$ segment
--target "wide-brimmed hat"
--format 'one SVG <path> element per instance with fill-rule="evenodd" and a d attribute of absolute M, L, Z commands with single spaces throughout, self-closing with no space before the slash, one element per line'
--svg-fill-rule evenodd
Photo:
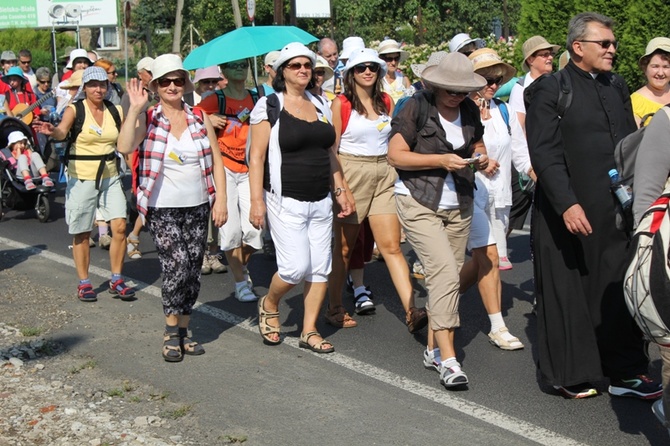
<path fill-rule="evenodd" d="M 386 75 L 387 70 L 387 66 L 386 62 L 382 60 L 374 49 L 365 48 L 354 50 L 351 54 L 342 72 L 342 76 L 345 77 L 350 69 L 359 64 L 368 63 L 375 63 L 380 65 L 380 70 L 379 77 L 382 78 Z"/>
<path fill-rule="evenodd" d="M 448 54 L 446 51 L 439 51 L 437 52 L 433 52 L 429 57 L 428 61 L 424 64 L 411 64 L 410 66 L 414 74 L 419 78 L 421 77 L 422 73 L 427 67 L 431 66 L 438 65 L 441 60 Z"/>
<path fill-rule="evenodd" d="M 196 70 L 194 80 L 193 78 L 193 83 L 197 83 L 204 79 L 221 79 L 221 74 L 217 65 L 216 65 L 205 68 L 201 68 Z"/>
<path fill-rule="evenodd" d="M 552 50 L 556 54 L 560 48 L 560 46 L 551 44 L 542 36 L 533 36 L 525 41 L 523 44 L 522 49 L 524 61 L 522 65 L 523 70 L 526 72 L 530 71 L 530 68 L 526 60 L 536 52 L 541 50 L 548 49 Z"/>
<path fill-rule="evenodd" d="M 78 48 L 73 50 L 70 53 L 68 62 L 66 66 L 67 69 L 72 69 L 73 67 L 73 61 L 78 58 L 83 58 L 87 60 L 88 60 L 89 64 L 90 65 L 94 64 L 88 56 L 88 52 L 84 49 Z"/>
<path fill-rule="evenodd" d="M 58 86 L 61 89 L 65 90 L 76 87 L 80 87 L 83 83 L 83 78 L 84 70 L 79 70 L 74 72 L 69 78 L 59 83 Z"/>
<path fill-rule="evenodd" d="M 485 41 L 480 38 L 472 38 L 466 33 L 459 33 L 452 38 L 449 43 L 449 49 L 451 53 L 458 52 L 462 48 L 471 43 L 476 43 L 476 49 L 483 48 L 485 45 Z"/>
<path fill-rule="evenodd" d="M 102 81 L 106 82 L 107 88 L 107 92 L 104 99 L 108 99 L 110 97 L 112 88 L 108 78 L 106 70 L 104 68 L 96 66 L 91 66 L 83 70 L 78 71 L 83 71 L 82 76 L 82 81 L 78 91 L 74 98 L 74 101 L 80 100 L 85 98 L 84 88 L 87 83 L 91 81 Z M 72 76 L 77 73 L 76 71 Z"/>
<path fill-rule="evenodd" d="M 23 140 L 27 140 L 28 139 L 26 135 L 23 132 L 19 131 L 13 131 L 8 135 L 7 142 L 8 146 L 10 146 L 15 143 Z"/>
<path fill-rule="evenodd" d="M 515 76 L 516 70 L 513 66 L 504 62 L 500 57 L 496 51 L 490 48 L 483 48 L 478 50 L 477 50 L 470 54 L 469 58 L 472 62 L 475 72 L 485 68 L 496 66 L 500 66 L 503 71 L 503 79 L 498 86 L 502 86 Z"/>
<path fill-rule="evenodd" d="M 407 59 L 408 55 L 409 55 L 407 51 L 401 49 L 400 44 L 396 40 L 392 39 L 386 39 L 386 40 L 381 41 L 376 52 L 380 55 L 398 53 L 400 54 L 400 58 L 399 62 L 402 62 Z"/>
<path fill-rule="evenodd" d="M 283 47 L 281 51 L 280 50 L 280 55 L 274 63 L 272 68 L 276 71 L 285 63 L 290 60 L 296 57 L 305 57 L 309 58 L 313 66 L 316 65 L 316 54 L 304 45 L 298 42 L 292 42 Z"/>
<path fill-rule="evenodd" d="M 639 59 L 640 64 L 644 58 L 652 55 L 656 50 L 661 50 L 667 53 L 670 53 L 670 38 L 664 37 L 655 37 L 649 41 L 647 45 L 645 50 L 645 54 Z"/>
<path fill-rule="evenodd" d="M 440 88 L 456 92 L 467 93 L 480 90 L 487 83 L 485 78 L 474 72 L 474 68 L 472 62 L 463 53 L 453 52 L 444 57 L 438 65 L 427 67 L 422 74 L 422 80 L 427 84 Z"/>
<path fill-rule="evenodd" d="M 14 52 L 9 50 L 5 51 L 3 51 L 0 57 L 0 61 L 16 61 L 18 60 Z"/>
<path fill-rule="evenodd" d="M 150 57 L 145 57 L 138 61 L 136 68 L 138 72 L 144 70 L 151 72 L 151 67 L 154 61 L 154 58 Z"/>
<path fill-rule="evenodd" d="M 148 87 L 154 94 L 157 90 L 156 86 L 158 79 L 173 71 L 179 71 L 183 72 L 186 82 L 183 88 L 185 94 L 195 91 L 194 83 L 191 81 L 189 72 L 185 69 L 184 69 L 182 60 L 180 56 L 173 54 L 163 54 L 156 58 L 153 63 L 150 70 L 152 74 L 153 78 Z"/>
<path fill-rule="evenodd" d="M 325 69 L 324 82 L 330 79 L 334 76 L 334 71 L 330 66 L 327 60 L 322 57 L 318 55 L 317 54 L 316 63 L 314 69 Z"/>
<path fill-rule="evenodd" d="M 271 51 L 266 54 L 264 58 L 264 65 L 268 65 L 271 67 L 273 66 L 275 61 L 279 58 L 279 57 L 281 53 L 282 52 L 274 50 L 276 51 Z"/>
<path fill-rule="evenodd" d="M 353 50 L 365 48 L 365 44 L 362 38 L 357 36 L 351 36 L 344 39 L 343 44 L 343 48 L 340 54 L 339 59 L 343 59 L 348 60 Z"/>
<path fill-rule="evenodd" d="M 12 76 L 18 77 L 22 80 L 22 84 L 25 85 L 28 80 L 27 79 L 24 75 L 22 70 L 20 67 L 14 66 L 9 69 L 7 73 L 2 77 L 2 81 L 8 84 L 9 82 L 9 78 Z"/>

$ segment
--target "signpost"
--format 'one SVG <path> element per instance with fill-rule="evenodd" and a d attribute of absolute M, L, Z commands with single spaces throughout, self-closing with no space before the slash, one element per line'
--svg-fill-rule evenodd
<path fill-rule="evenodd" d="M 255 26 L 255 12 L 256 4 L 255 0 L 246 0 L 246 4 L 248 16 L 252 26 Z M 255 57 L 253 58 L 254 64 L 254 79 L 258 79 L 257 64 L 257 58 Z"/>

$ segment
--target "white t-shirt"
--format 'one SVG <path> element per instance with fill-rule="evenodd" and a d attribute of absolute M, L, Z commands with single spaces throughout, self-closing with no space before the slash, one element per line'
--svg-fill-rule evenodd
<path fill-rule="evenodd" d="M 358 156 L 379 156 L 386 155 L 388 151 L 388 141 L 391 130 L 391 118 L 386 114 L 380 115 L 374 120 L 369 119 L 352 109 L 347 127 L 341 137 L 339 149 L 340 153 Z"/>
<path fill-rule="evenodd" d="M 524 91 L 534 80 L 528 72 L 523 79 L 523 86 L 518 83 L 519 82 L 515 83 L 511 91 L 509 99 L 509 104 L 515 111 L 519 113 L 526 114 L 526 110 L 524 100 Z"/>

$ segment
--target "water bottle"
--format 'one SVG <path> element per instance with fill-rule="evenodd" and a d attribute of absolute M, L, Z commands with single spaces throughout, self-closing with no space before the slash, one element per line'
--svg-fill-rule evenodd
<path fill-rule="evenodd" d="M 613 192 L 619 201 L 622 207 L 622 209 L 626 210 L 632 206 L 633 198 L 632 189 L 628 186 L 622 183 L 619 178 L 619 175 L 616 169 L 612 169 L 608 172 L 611 182 L 611 188 Z"/>

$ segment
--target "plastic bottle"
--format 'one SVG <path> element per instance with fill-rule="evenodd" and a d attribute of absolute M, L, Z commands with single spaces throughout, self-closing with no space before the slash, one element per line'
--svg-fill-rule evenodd
<path fill-rule="evenodd" d="M 632 206 L 633 198 L 632 189 L 628 186 L 622 183 L 619 179 L 619 175 L 616 169 L 612 169 L 608 172 L 611 182 L 611 188 L 613 192 L 619 201 L 623 209 L 626 210 Z"/>

